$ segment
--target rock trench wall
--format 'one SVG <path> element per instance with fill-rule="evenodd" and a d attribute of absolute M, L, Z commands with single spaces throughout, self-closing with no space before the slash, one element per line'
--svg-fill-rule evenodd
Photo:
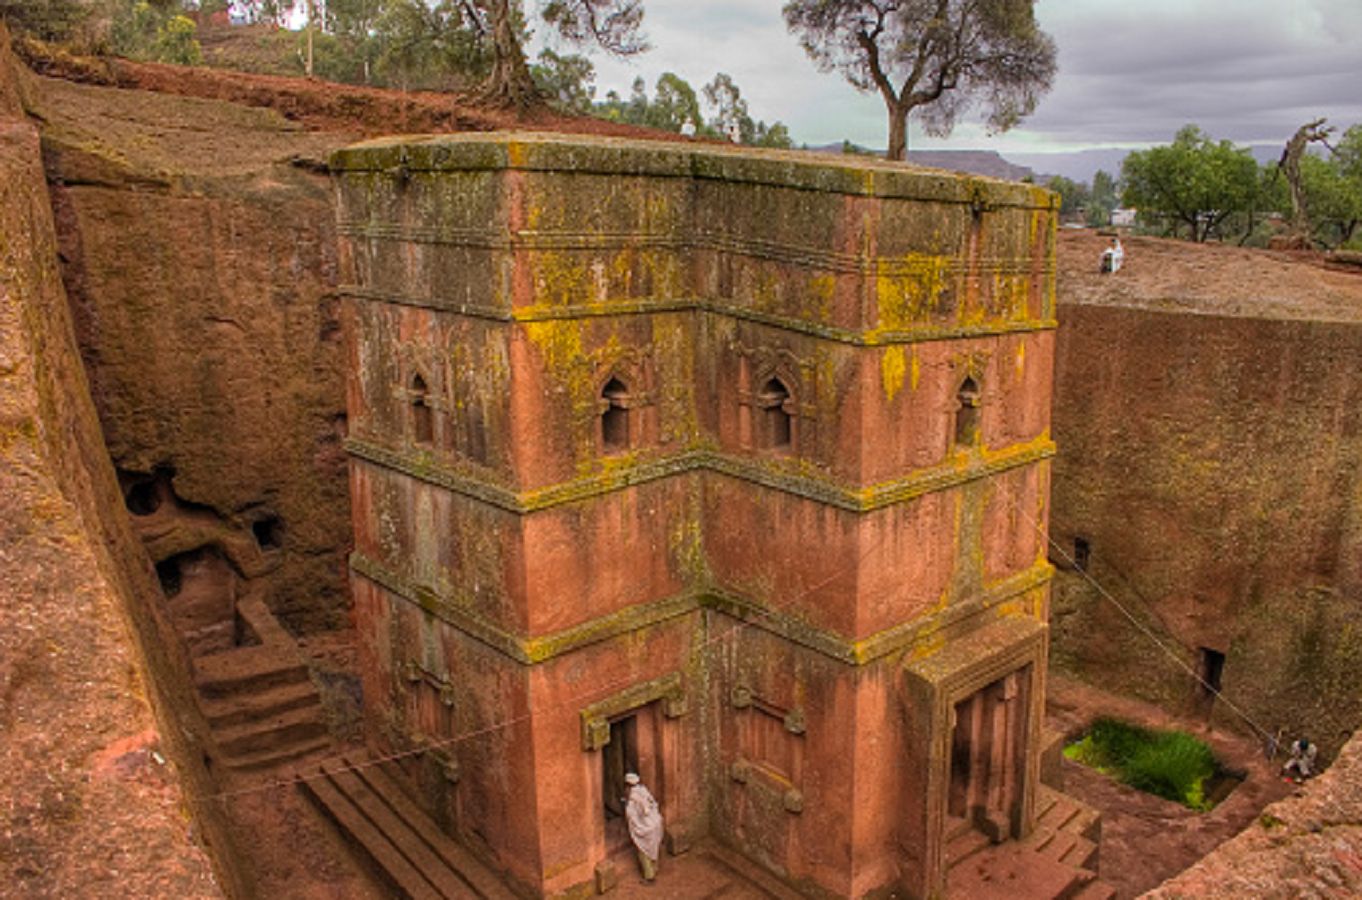
<path fill-rule="evenodd" d="M 235 859 L 225 827 L 212 810 L 192 803 L 212 792 L 191 732 L 182 729 L 180 712 L 192 709 L 185 660 L 154 609 L 158 593 L 150 564 L 121 510 L 120 493 L 90 397 L 57 267 L 57 245 L 43 172 L 38 131 L 23 113 L 35 87 L 8 55 L 9 35 L 0 23 L 0 796 L 0 885 L 23 896 L 246 896 L 249 871 Z M 212 845 L 218 876 L 189 828 L 186 809 L 194 809 L 197 837 Z M 155 762 L 161 752 L 173 765 Z"/>
<path fill-rule="evenodd" d="M 1061 565 L 1052 602 L 1055 665 L 1174 710 L 1203 714 L 1212 707 L 1189 674 L 1179 669 L 1067 563 L 1077 540 L 1088 543 L 1089 572 L 1192 669 L 1203 672 L 1207 651 L 1223 656 L 1222 689 L 1255 723 L 1287 740 L 1305 734 L 1333 755 L 1362 718 L 1355 677 L 1362 665 L 1362 636 L 1355 611 L 1362 596 L 1362 368 L 1362 323 L 1198 314 L 1093 303 L 1061 303 L 1053 426 L 1060 450 L 1054 469 L 1053 559 Z M 1219 724 L 1247 728 L 1222 702 L 1211 713 Z"/>
<path fill-rule="evenodd" d="M 43 149 L 57 220 L 63 275 L 103 431 L 135 525 L 157 564 L 192 553 L 213 553 L 227 560 L 236 590 L 263 588 L 271 609 L 297 634 L 345 625 L 348 597 L 343 563 L 349 540 L 344 456 L 339 446 L 346 430 L 336 311 L 334 214 L 328 180 L 305 161 L 349 137 L 303 133 L 274 113 L 227 104 L 40 80 L 36 103 L 44 120 Z M 179 577 L 173 567 L 161 566 L 162 577 Z"/>

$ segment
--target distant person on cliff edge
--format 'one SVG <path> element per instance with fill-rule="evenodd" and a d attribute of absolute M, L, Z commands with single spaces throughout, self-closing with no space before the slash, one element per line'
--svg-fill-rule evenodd
<path fill-rule="evenodd" d="M 625 810 L 630 836 L 637 849 L 640 866 L 645 882 L 652 882 L 656 876 L 661 843 L 664 827 L 658 804 L 649 790 L 642 784 L 638 775 L 632 772 L 625 774 L 625 781 L 629 786 Z"/>
<path fill-rule="evenodd" d="M 1101 273 L 1114 273 L 1121 268 L 1124 256 L 1124 250 L 1118 237 L 1113 237 L 1110 246 L 1103 251 L 1101 262 Z"/>

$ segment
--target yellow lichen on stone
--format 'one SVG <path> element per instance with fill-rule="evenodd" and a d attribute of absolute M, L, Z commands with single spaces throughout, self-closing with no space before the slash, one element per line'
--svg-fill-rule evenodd
<path fill-rule="evenodd" d="M 945 648 L 946 642 L 946 635 L 939 630 L 934 630 L 919 639 L 907 654 L 908 661 L 919 661 L 935 655 Z"/>
<path fill-rule="evenodd" d="M 678 572 L 692 579 L 703 579 L 707 572 L 700 522 L 696 516 L 677 516 L 669 530 L 668 541 L 670 555 Z"/>
<path fill-rule="evenodd" d="M 877 273 L 876 284 L 878 315 L 875 331 L 902 331 L 929 320 L 945 287 L 949 260 L 946 256 L 914 253 L 892 260 L 884 260 L 899 271 L 892 275 Z"/>
<path fill-rule="evenodd" d="M 830 274 L 823 274 L 811 278 L 808 285 L 810 295 L 816 306 L 818 321 L 826 323 L 831 321 L 836 284 L 836 278 Z"/>
<path fill-rule="evenodd" d="M 543 251 L 536 254 L 534 262 L 535 284 L 535 305 L 562 306 L 587 303 L 595 297 L 596 273 L 589 267 L 561 252 L 553 251 Z"/>
<path fill-rule="evenodd" d="M 881 379 L 887 401 L 892 402 L 904 383 L 907 367 L 905 351 L 903 345 L 894 345 L 883 349 L 881 357 Z"/>

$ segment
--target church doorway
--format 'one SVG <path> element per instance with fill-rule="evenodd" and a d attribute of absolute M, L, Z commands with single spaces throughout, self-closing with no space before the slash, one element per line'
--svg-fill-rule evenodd
<path fill-rule="evenodd" d="M 602 783 L 603 807 L 607 848 L 612 851 L 629 842 L 627 824 L 624 818 L 624 810 L 628 787 L 625 782 L 625 773 L 638 771 L 639 762 L 638 749 L 638 715 L 628 714 L 610 722 L 610 740 L 602 749 Z"/>
<path fill-rule="evenodd" d="M 1024 752 L 1022 747 L 1027 708 L 1024 696 L 1027 680 L 1023 672 L 1013 672 L 958 701 L 954 708 L 947 807 L 948 833 L 957 833 L 960 828 L 973 828 L 983 832 L 994 842 L 1000 842 L 1016 836 L 1020 826 Z"/>

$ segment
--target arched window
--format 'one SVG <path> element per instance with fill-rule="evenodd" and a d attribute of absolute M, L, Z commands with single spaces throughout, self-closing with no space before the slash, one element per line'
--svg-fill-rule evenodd
<path fill-rule="evenodd" d="M 784 382 L 779 377 L 771 377 L 762 388 L 757 397 L 757 406 L 762 412 L 762 427 L 764 443 L 768 449 L 779 450 L 791 450 L 793 435 L 793 423 L 791 394 Z"/>
<path fill-rule="evenodd" d="M 978 385 L 972 376 L 967 376 L 962 383 L 957 394 L 957 408 L 955 424 L 955 441 L 956 445 L 972 446 L 978 442 L 980 414 L 981 393 Z"/>
<path fill-rule="evenodd" d="M 409 394 L 412 418 L 413 438 L 417 444 L 432 444 L 434 436 L 433 410 L 431 406 L 428 388 L 424 379 L 419 373 L 412 378 Z"/>
<path fill-rule="evenodd" d="M 602 389 L 601 396 L 601 427 L 602 445 L 606 452 L 616 452 L 628 449 L 630 445 L 630 428 L 628 402 L 628 387 L 619 379 L 612 376 Z"/>

